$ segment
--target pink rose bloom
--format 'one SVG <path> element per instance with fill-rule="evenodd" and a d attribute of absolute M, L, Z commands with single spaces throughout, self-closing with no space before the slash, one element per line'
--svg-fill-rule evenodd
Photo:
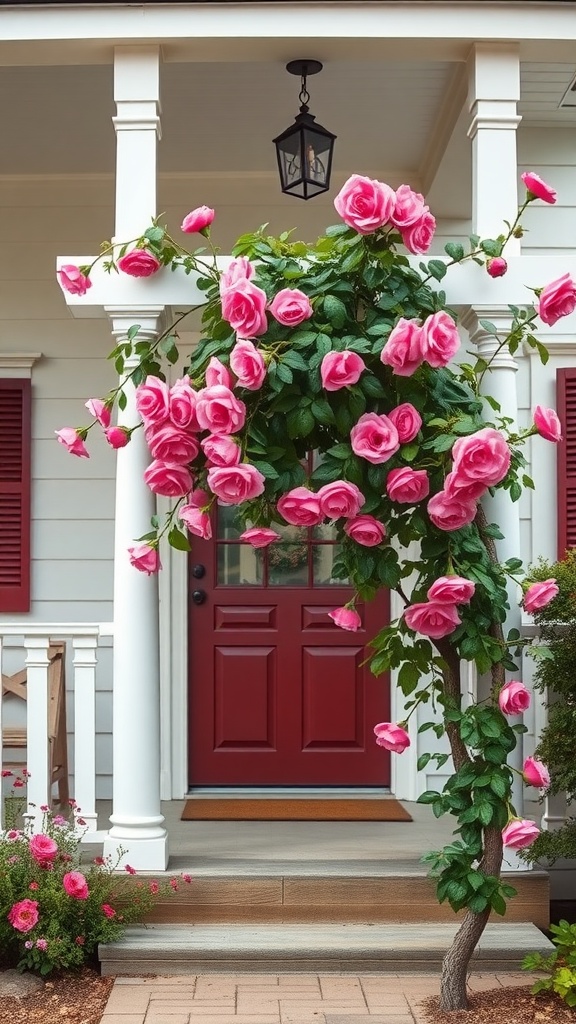
<path fill-rule="evenodd" d="M 317 495 L 323 517 L 333 520 L 343 517 L 348 518 L 357 515 L 365 500 L 364 496 L 355 484 L 341 480 L 325 484 L 319 491 Z"/>
<path fill-rule="evenodd" d="M 502 257 L 493 257 L 486 262 L 486 269 L 489 276 L 493 278 L 497 278 L 503 276 L 507 272 L 508 266 L 506 260 Z"/>
<path fill-rule="evenodd" d="M 72 871 L 64 874 L 62 881 L 63 887 L 66 893 L 74 899 L 83 900 L 88 899 L 89 893 L 89 888 L 85 877 L 80 871 Z"/>
<path fill-rule="evenodd" d="M 545 764 L 538 759 L 531 757 L 527 757 L 524 762 L 523 767 L 523 777 L 526 784 L 539 788 L 547 788 L 550 784 L 550 774 Z"/>
<path fill-rule="evenodd" d="M 204 509 L 211 503 L 211 497 L 208 492 L 200 488 L 196 488 L 188 497 L 190 504 L 198 508 Z"/>
<path fill-rule="evenodd" d="M 422 425 L 422 420 L 419 413 L 411 403 L 403 403 L 392 410 L 387 414 L 389 420 L 393 423 L 397 430 L 399 440 L 401 444 L 408 443 L 416 437 Z"/>
<path fill-rule="evenodd" d="M 534 172 L 525 172 L 521 175 L 521 179 L 525 185 L 527 191 L 537 198 L 549 204 L 555 204 L 557 199 L 557 193 L 554 189 L 541 179 L 539 175 Z"/>
<path fill-rule="evenodd" d="M 354 608 L 340 607 L 328 613 L 328 615 L 338 627 L 348 631 L 356 632 L 363 625 L 359 614 Z"/>
<path fill-rule="evenodd" d="M 7 917 L 14 930 L 24 933 L 29 932 L 37 923 L 39 919 L 38 902 L 34 900 L 25 899 L 12 905 Z"/>
<path fill-rule="evenodd" d="M 235 465 L 240 461 L 241 453 L 238 443 L 229 435 L 223 435 L 211 434 L 201 442 L 201 446 L 207 458 L 212 465 L 221 467 Z"/>
<path fill-rule="evenodd" d="M 400 446 L 396 427 L 386 415 L 379 415 L 375 413 L 364 413 L 350 432 L 351 447 L 355 454 L 374 464 L 380 464 L 389 460 L 398 450 Z"/>
<path fill-rule="evenodd" d="M 370 234 L 390 222 L 394 211 L 396 199 L 394 191 L 386 184 L 354 173 L 346 182 L 334 200 L 334 205 L 337 212 L 347 226 L 352 228 L 360 234 Z"/>
<path fill-rule="evenodd" d="M 45 952 L 48 948 L 48 944 L 47 940 L 43 938 L 39 938 L 36 942 L 36 946 L 41 952 Z"/>
<path fill-rule="evenodd" d="M 477 508 L 475 501 L 465 500 L 457 495 L 451 496 L 442 491 L 432 497 L 428 503 L 427 509 L 429 517 L 436 527 L 445 531 L 454 531 L 472 522 L 475 517 Z"/>
<path fill-rule="evenodd" d="M 241 386 L 249 390 L 259 390 L 266 376 L 266 368 L 262 354 L 250 340 L 238 340 L 235 345 L 230 355 L 230 365 Z"/>
<path fill-rule="evenodd" d="M 211 387 L 215 385 L 222 385 L 229 389 L 232 389 L 232 377 L 227 367 L 216 357 L 211 357 L 208 364 L 205 375 L 206 387 Z"/>
<path fill-rule="evenodd" d="M 157 257 L 144 249 L 137 248 L 123 255 L 117 262 L 118 269 L 130 276 L 138 278 L 151 276 L 160 269 L 161 264 Z"/>
<path fill-rule="evenodd" d="M 197 392 L 192 388 L 190 377 L 186 376 L 175 382 L 169 390 L 168 397 L 168 409 L 171 422 L 177 427 L 194 431 L 199 430 L 196 415 L 196 408 Z"/>
<path fill-rule="evenodd" d="M 539 297 L 537 314 L 547 325 L 552 326 L 561 318 L 571 314 L 576 307 L 576 283 L 568 273 L 545 286 Z"/>
<path fill-rule="evenodd" d="M 236 283 L 225 290 L 221 295 L 222 309 L 222 316 L 238 334 L 241 338 L 247 338 L 264 334 L 267 329 L 266 309 L 267 299 L 265 292 L 246 278 L 241 278 Z"/>
<path fill-rule="evenodd" d="M 71 294 L 83 296 L 92 285 L 90 278 L 83 274 L 77 266 L 70 264 L 62 266 L 57 274 L 58 279 L 62 289 Z"/>
<path fill-rule="evenodd" d="M 475 591 L 475 584 L 471 581 L 465 578 L 455 575 L 448 575 L 439 578 L 433 583 L 427 592 L 427 598 L 431 601 L 438 603 L 453 604 L 465 604 L 469 603 Z"/>
<path fill-rule="evenodd" d="M 147 468 L 144 473 L 144 480 L 153 493 L 168 497 L 181 497 L 186 494 L 192 489 L 193 481 L 191 474 L 185 466 L 178 464 L 154 460 Z"/>
<path fill-rule="evenodd" d="M 97 398 L 93 398 L 88 400 L 85 405 L 89 412 L 100 425 L 104 428 L 109 427 L 111 422 L 111 411 L 103 401 Z"/>
<path fill-rule="evenodd" d="M 108 904 L 102 904 L 101 908 L 103 913 L 108 919 L 112 919 L 116 916 L 116 912 L 114 908 Z"/>
<path fill-rule="evenodd" d="M 263 527 L 253 527 L 244 531 L 240 536 L 240 540 L 250 544 L 254 548 L 262 548 L 266 547 L 270 544 L 281 539 L 281 535 L 271 528 Z"/>
<path fill-rule="evenodd" d="M 555 410 L 537 406 L 534 411 L 533 417 L 533 421 L 539 433 L 543 438 L 555 443 L 562 440 L 562 429 L 560 420 Z"/>
<path fill-rule="evenodd" d="M 358 515 L 347 520 L 344 527 L 344 532 L 353 540 L 360 545 L 369 547 L 379 545 L 386 538 L 386 531 L 385 526 L 374 517 L 370 515 Z"/>
<path fill-rule="evenodd" d="M 420 220 L 402 231 L 403 245 L 413 254 L 423 254 L 427 252 L 432 242 L 436 227 L 436 221 L 434 217 L 430 212 L 429 208 L 425 206 Z"/>
<path fill-rule="evenodd" d="M 413 630 L 431 638 L 437 639 L 448 635 L 454 631 L 461 621 L 455 606 L 434 601 L 413 604 L 404 611 L 403 616 L 407 626 Z"/>
<path fill-rule="evenodd" d="M 297 487 L 283 495 L 277 502 L 277 510 L 286 522 L 292 525 L 307 527 L 317 525 L 322 522 L 324 516 L 321 510 L 318 495 L 304 487 Z"/>
<path fill-rule="evenodd" d="M 483 496 L 487 489 L 486 485 L 481 481 L 468 480 L 454 472 L 450 472 L 446 477 L 444 483 L 444 493 L 450 498 L 456 498 L 462 501 L 474 501 Z"/>
<path fill-rule="evenodd" d="M 263 493 L 265 484 L 265 477 L 251 464 L 244 463 L 234 466 L 209 468 L 207 479 L 210 489 L 223 505 L 236 505 L 253 499 Z"/>
<path fill-rule="evenodd" d="M 202 508 L 195 504 L 190 503 L 180 506 L 178 513 L 180 520 L 185 523 L 190 533 L 203 539 L 209 540 L 212 536 L 212 530 L 210 517 L 209 513 L 202 511 Z"/>
<path fill-rule="evenodd" d="M 500 709 L 505 715 L 519 715 L 529 708 L 531 697 L 530 693 L 521 681 L 511 681 L 502 688 L 499 694 L 498 701 Z"/>
<path fill-rule="evenodd" d="M 234 395 L 232 391 L 223 385 L 214 385 L 200 390 L 197 395 L 196 414 L 200 428 L 216 434 L 232 434 L 243 428 L 245 422 L 246 410 L 245 404 Z"/>
<path fill-rule="evenodd" d="M 394 374 L 401 376 L 411 376 L 420 366 L 424 360 L 423 343 L 423 330 L 417 319 L 408 320 L 400 318 L 390 334 L 380 356 L 381 362 L 391 367 Z"/>
<path fill-rule="evenodd" d="M 514 819 L 502 830 L 502 840 L 505 847 L 513 849 L 521 849 L 529 846 L 533 843 L 540 833 L 540 829 L 532 821 L 525 819 Z"/>
<path fill-rule="evenodd" d="M 282 325 L 288 327 L 294 327 L 313 316 L 313 309 L 308 296 L 298 289 L 285 288 L 277 293 L 270 304 L 269 309 L 275 319 Z"/>
<path fill-rule="evenodd" d="M 159 555 L 157 548 L 144 543 L 140 543 L 128 548 L 129 559 L 132 566 L 140 571 L 150 575 L 156 573 L 162 568 Z"/>
<path fill-rule="evenodd" d="M 177 427 L 170 421 L 160 426 L 152 425 L 145 429 L 145 437 L 152 456 L 156 460 L 180 465 L 184 465 L 194 460 L 200 451 L 197 439 L 192 435 Z"/>
<path fill-rule="evenodd" d="M 393 501 L 399 503 L 413 505 L 427 497 L 429 493 L 429 482 L 427 470 L 415 470 L 409 467 L 392 470 L 388 475 L 386 481 L 386 490 L 389 498 Z"/>
<path fill-rule="evenodd" d="M 221 274 L 220 283 L 220 292 L 221 296 L 228 289 L 236 285 L 241 279 L 251 280 L 255 273 L 255 269 L 246 256 L 241 256 L 232 260 L 228 266 L 227 270 Z"/>
<path fill-rule="evenodd" d="M 210 226 L 214 219 L 215 213 L 214 209 L 204 205 L 195 209 L 186 215 L 181 225 L 182 232 L 187 233 L 204 232 Z"/>
<path fill-rule="evenodd" d="M 320 369 L 323 388 L 328 391 L 336 391 L 346 386 L 356 384 L 365 368 L 365 364 L 363 360 L 357 353 L 350 351 L 337 352 L 333 351 L 326 354 L 323 358 Z"/>
<path fill-rule="evenodd" d="M 457 328 L 452 318 L 445 311 L 440 311 L 426 318 L 422 328 L 422 350 L 424 359 L 434 368 L 446 367 L 460 347 L 460 340 Z"/>
<path fill-rule="evenodd" d="M 403 184 L 396 190 L 395 199 L 395 205 L 391 220 L 394 226 L 401 230 L 407 229 L 420 221 L 424 214 L 426 208 L 423 195 L 415 192 L 407 184 Z"/>
<path fill-rule="evenodd" d="M 77 456 L 89 458 L 89 453 L 85 445 L 83 440 L 76 429 L 69 427 L 65 427 L 55 432 L 59 442 L 65 447 L 69 453 Z"/>
<path fill-rule="evenodd" d="M 559 592 L 559 588 L 554 577 L 547 580 L 534 583 L 529 586 L 523 597 L 523 604 L 526 611 L 531 614 L 545 607 L 556 597 Z"/>
<path fill-rule="evenodd" d="M 396 724 L 386 722 L 377 724 L 374 728 L 374 732 L 377 745 L 393 752 L 402 753 L 405 749 L 411 745 L 410 737 L 404 728 Z"/>
<path fill-rule="evenodd" d="M 136 407 L 145 425 L 159 424 L 168 419 L 170 412 L 170 393 L 167 383 L 154 376 L 149 375 L 144 382 L 136 388 Z"/>
<path fill-rule="evenodd" d="M 502 481 L 508 472 L 510 465 L 511 455 L 509 446 L 502 434 L 494 428 L 486 427 L 468 436 L 460 438 L 456 441 L 452 449 L 453 471 L 456 478 L 468 482 L 480 482 L 486 487 L 494 486 Z"/>
<path fill-rule="evenodd" d="M 122 426 L 115 425 L 108 428 L 104 431 L 104 434 L 107 442 L 112 448 L 117 450 L 126 446 L 130 440 L 130 430 Z"/>
<path fill-rule="evenodd" d="M 44 834 L 40 833 L 32 836 L 29 845 L 29 850 L 32 857 L 39 863 L 53 860 L 58 853 L 58 847 L 56 842 L 51 838 Z"/>

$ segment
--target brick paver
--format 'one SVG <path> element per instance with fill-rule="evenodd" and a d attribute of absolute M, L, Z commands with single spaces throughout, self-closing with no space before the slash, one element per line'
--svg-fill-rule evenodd
<path fill-rule="evenodd" d="M 438 974 L 372 974 L 359 976 L 344 974 L 247 974 L 211 974 L 177 977 L 117 978 L 100 1024 L 373 1024 L 421 1024 L 420 1004 L 423 999 L 440 991 Z M 509 985 L 530 985 L 533 978 L 527 974 L 477 974 L 470 975 L 470 991 L 477 991 Z"/>

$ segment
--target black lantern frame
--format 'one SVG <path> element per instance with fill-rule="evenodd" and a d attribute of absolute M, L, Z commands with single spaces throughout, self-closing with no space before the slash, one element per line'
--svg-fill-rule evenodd
<path fill-rule="evenodd" d="M 316 122 L 315 118 L 309 111 L 308 103 L 310 96 L 307 90 L 307 77 L 321 71 L 323 66 L 321 62 L 313 60 L 296 60 L 285 65 L 288 73 L 301 76 L 301 88 L 299 96 L 301 103 L 300 111 L 292 125 L 273 140 L 276 149 L 282 192 L 306 200 L 329 190 L 334 144 L 337 136 Z"/>

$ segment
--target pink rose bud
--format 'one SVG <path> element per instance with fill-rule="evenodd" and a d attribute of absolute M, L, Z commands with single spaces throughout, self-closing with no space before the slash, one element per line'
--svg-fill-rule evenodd
<path fill-rule="evenodd" d="M 545 286 L 539 296 L 537 313 L 547 325 L 552 326 L 560 319 L 571 314 L 576 307 L 576 283 L 568 273 Z"/>
<path fill-rule="evenodd" d="M 68 452 L 79 457 L 90 458 L 89 453 L 80 434 L 76 429 L 69 427 L 65 427 L 55 432 L 59 442 L 65 446 Z"/>
<path fill-rule="evenodd" d="M 105 436 L 108 443 L 112 448 L 117 449 L 124 447 L 130 442 L 130 430 L 122 426 L 113 426 L 108 428 L 104 432 Z"/>
<path fill-rule="evenodd" d="M 377 724 L 374 728 L 374 732 L 377 745 L 393 752 L 402 753 L 405 749 L 411 745 L 410 737 L 404 728 L 396 724 L 386 722 Z"/>
<path fill-rule="evenodd" d="M 85 405 L 89 412 L 100 425 L 104 428 L 109 427 L 111 422 L 111 410 L 103 401 L 97 398 L 93 398 L 88 400 Z"/>
<path fill-rule="evenodd" d="M 534 411 L 533 417 L 533 421 L 539 433 L 543 438 L 555 443 L 562 440 L 562 429 L 560 420 L 555 410 L 537 406 Z"/>
<path fill-rule="evenodd" d="M 355 609 L 344 606 L 336 609 L 328 613 L 328 615 L 338 627 L 348 631 L 357 631 L 362 625 L 361 617 Z"/>
<path fill-rule="evenodd" d="M 227 466 L 239 464 L 241 452 L 239 445 L 234 438 L 229 435 L 223 435 L 211 434 L 201 442 L 201 446 L 209 462 L 214 466 Z"/>
<path fill-rule="evenodd" d="M 499 694 L 498 701 L 500 709 L 505 715 L 519 715 L 528 709 L 531 699 L 530 693 L 521 681 L 511 681 L 502 688 Z"/>
<path fill-rule="evenodd" d="M 223 292 L 221 297 L 222 305 L 222 317 L 241 338 L 251 338 L 265 333 L 268 327 L 266 315 L 267 297 L 265 292 L 246 278 L 241 278 Z"/>
<path fill-rule="evenodd" d="M 431 586 L 426 594 L 429 600 L 439 603 L 454 604 L 468 604 L 475 592 L 475 584 L 471 581 L 465 578 L 455 575 L 447 575 L 437 579 Z"/>
<path fill-rule="evenodd" d="M 395 205 L 391 220 L 394 226 L 401 230 L 403 230 L 413 226 L 422 220 L 426 208 L 423 196 L 419 193 L 414 192 L 408 185 L 402 183 L 396 191 L 395 198 Z"/>
<path fill-rule="evenodd" d="M 331 520 L 356 516 L 360 509 L 365 504 L 365 498 L 356 485 L 346 481 L 339 480 L 324 485 L 319 491 L 317 495 L 323 517 Z"/>
<path fill-rule="evenodd" d="M 423 254 L 427 252 L 433 240 L 436 227 L 436 221 L 434 217 L 426 205 L 419 220 L 414 224 L 402 230 L 402 238 L 404 246 L 413 254 Z"/>
<path fill-rule="evenodd" d="M 508 266 L 506 260 L 502 257 L 491 257 L 486 263 L 486 270 L 490 277 L 495 278 L 501 277 L 507 272 Z"/>
<path fill-rule="evenodd" d="M 290 289 L 286 288 L 277 293 L 274 297 L 269 307 L 270 311 L 275 319 L 284 326 L 294 327 L 313 316 L 313 309 L 309 299 L 304 293 L 297 289 Z"/>
<path fill-rule="evenodd" d="M 442 491 L 430 498 L 427 507 L 429 518 L 437 528 L 449 532 L 457 530 L 473 521 L 476 515 L 477 507 L 476 502 L 472 500 L 465 500 L 457 495 L 451 496 Z"/>
<path fill-rule="evenodd" d="M 505 847 L 513 849 L 521 849 L 529 846 L 533 843 L 540 833 L 540 829 L 532 821 L 525 819 L 514 819 L 502 830 L 502 840 Z"/>
<path fill-rule="evenodd" d="M 413 505 L 427 497 L 429 493 L 429 482 L 427 470 L 413 470 L 410 466 L 390 471 L 386 479 L 386 490 L 389 498 L 393 501 L 399 503 Z"/>
<path fill-rule="evenodd" d="M 539 788 L 547 788 L 550 784 L 550 774 L 545 764 L 538 759 L 531 757 L 527 757 L 524 762 L 523 767 L 523 777 L 526 784 Z"/>
<path fill-rule="evenodd" d="M 283 495 L 277 502 L 277 509 L 279 513 L 286 522 L 292 525 L 306 527 L 317 525 L 322 522 L 324 516 L 321 510 L 318 495 L 304 487 L 297 487 Z"/>
<path fill-rule="evenodd" d="M 447 366 L 460 347 L 460 337 L 454 320 L 445 311 L 440 311 L 426 318 L 422 328 L 422 353 L 425 361 L 435 368 L 439 368 Z"/>
<path fill-rule="evenodd" d="M 396 197 L 394 191 L 388 185 L 354 173 L 346 182 L 334 200 L 334 205 L 337 212 L 347 226 L 352 228 L 360 234 L 371 234 L 391 221 L 396 203 Z"/>
<path fill-rule="evenodd" d="M 404 403 L 392 409 L 387 415 L 389 420 L 393 423 L 397 430 L 399 440 L 401 444 L 412 442 L 417 435 L 422 425 L 422 420 L 419 413 L 411 403 Z"/>
<path fill-rule="evenodd" d="M 79 268 L 74 265 L 68 264 L 62 266 L 58 272 L 57 277 L 62 288 L 70 294 L 83 296 L 92 285 L 90 278 L 82 273 Z"/>
<path fill-rule="evenodd" d="M 189 532 L 203 539 L 209 540 L 212 536 L 211 520 L 209 514 L 201 509 L 198 505 L 190 503 L 180 506 L 178 513 L 180 520 L 185 523 Z"/>
<path fill-rule="evenodd" d="M 251 280 L 255 273 L 255 268 L 246 257 L 242 256 L 232 259 L 227 268 L 221 275 L 219 288 L 221 297 L 225 291 L 232 287 L 239 281 L 243 279 Z"/>
<path fill-rule="evenodd" d="M 260 389 L 266 375 L 266 368 L 262 354 L 251 341 L 238 339 L 230 355 L 230 366 L 235 375 L 240 386 L 252 391 Z"/>
<path fill-rule="evenodd" d="M 151 575 L 156 573 L 162 568 L 158 551 L 156 547 L 153 547 L 148 544 L 142 543 L 128 548 L 129 559 L 132 566 L 142 572 Z"/>
<path fill-rule="evenodd" d="M 215 385 L 222 385 L 229 389 L 232 389 L 232 377 L 228 368 L 216 357 L 211 357 L 207 366 L 205 376 L 206 387 L 211 387 Z"/>
<path fill-rule="evenodd" d="M 193 483 L 192 477 L 186 466 L 156 459 L 147 468 L 144 473 L 144 480 L 153 493 L 168 497 L 181 497 L 185 495 L 192 489 Z"/>
<path fill-rule="evenodd" d="M 350 351 L 337 352 L 333 351 L 326 354 L 323 358 L 320 369 L 323 388 L 328 391 L 337 391 L 344 387 L 356 384 L 365 368 L 365 363 L 357 353 Z"/>
<path fill-rule="evenodd" d="M 523 597 L 523 605 L 526 611 L 530 614 L 545 607 L 556 597 L 559 592 L 559 588 L 554 577 L 547 580 L 534 583 L 529 586 Z"/>
<path fill-rule="evenodd" d="M 157 257 L 153 254 L 144 249 L 137 248 L 123 255 L 117 262 L 118 269 L 130 276 L 138 278 L 151 276 L 160 269 L 161 264 Z"/>
<path fill-rule="evenodd" d="M 534 172 L 526 172 L 521 175 L 521 179 L 525 185 L 528 192 L 532 196 L 541 200 L 549 204 L 555 204 L 557 199 L 557 193 L 554 189 L 541 179 L 539 175 Z"/>
<path fill-rule="evenodd" d="M 263 493 L 265 484 L 265 477 L 254 465 L 243 463 L 233 466 L 210 468 L 207 477 L 207 482 L 211 491 L 219 500 L 222 505 L 236 505 L 253 499 Z"/>
<path fill-rule="evenodd" d="M 398 450 L 400 446 L 396 427 L 386 415 L 379 415 L 375 413 L 366 413 L 360 417 L 357 423 L 352 429 L 350 435 L 351 447 L 355 454 L 374 464 L 380 464 L 389 460 Z"/>
<path fill-rule="evenodd" d="M 386 531 L 385 526 L 374 517 L 370 515 L 359 515 L 347 520 L 344 527 L 344 532 L 353 540 L 360 545 L 369 547 L 379 545 L 386 538 Z"/>
<path fill-rule="evenodd" d="M 264 527 L 253 527 L 244 531 L 240 536 L 240 540 L 250 544 L 254 548 L 263 548 L 276 541 L 281 540 L 281 535 L 276 531 L 270 528 Z"/>
<path fill-rule="evenodd" d="M 207 233 L 206 230 L 214 220 L 215 210 L 204 205 L 195 209 L 186 215 L 181 225 L 182 232 L 187 233 L 196 233 L 194 232 Z"/>
<path fill-rule="evenodd" d="M 41 952 L 45 952 L 48 948 L 48 944 L 47 940 L 43 938 L 39 938 L 36 942 L 36 946 Z"/>
<path fill-rule="evenodd" d="M 419 321 L 415 319 L 408 320 L 400 318 L 390 334 L 382 351 L 380 357 L 382 363 L 391 367 L 393 374 L 401 376 L 411 376 L 420 366 L 424 360 L 423 341 L 423 331 Z"/>
<path fill-rule="evenodd" d="M 458 439 L 452 448 L 453 472 L 459 478 L 466 481 L 482 483 L 484 487 L 494 486 L 502 481 L 508 472 L 511 460 L 511 453 L 508 443 L 499 431 L 490 427 L 486 427 L 473 434 Z"/>
<path fill-rule="evenodd" d="M 403 614 L 406 625 L 412 630 L 434 639 L 441 638 L 452 633 L 461 622 L 455 606 L 434 601 L 414 604 L 406 609 Z"/>

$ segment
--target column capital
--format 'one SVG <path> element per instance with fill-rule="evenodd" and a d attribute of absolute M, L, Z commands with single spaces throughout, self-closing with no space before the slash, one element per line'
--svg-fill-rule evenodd
<path fill-rule="evenodd" d="M 138 324 L 139 328 L 138 334 L 142 340 L 153 340 L 164 330 L 167 318 L 166 306 L 160 305 L 148 305 L 138 308 L 131 306 L 112 305 L 104 307 L 110 322 L 111 333 L 117 342 L 127 337 L 128 332 L 131 327 Z"/>
<path fill-rule="evenodd" d="M 119 46 L 114 49 L 114 96 L 117 112 L 112 119 L 116 133 L 123 131 L 154 131 L 159 140 L 161 136 L 161 112 L 159 74 L 160 52 L 158 46 Z"/>
<path fill-rule="evenodd" d="M 506 347 L 499 348 L 501 341 L 509 332 L 513 317 L 509 310 L 504 307 L 469 306 L 461 317 L 462 326 L 468 331 L 471 342 L 475 345 L 479 356 L 491 361 L 491 369 L 508 369 L 514 371 L 518 369 L 517 362 Z M 482 321 L 489 321 L 497 329 L 498 337 L 482 326 Z"/>

